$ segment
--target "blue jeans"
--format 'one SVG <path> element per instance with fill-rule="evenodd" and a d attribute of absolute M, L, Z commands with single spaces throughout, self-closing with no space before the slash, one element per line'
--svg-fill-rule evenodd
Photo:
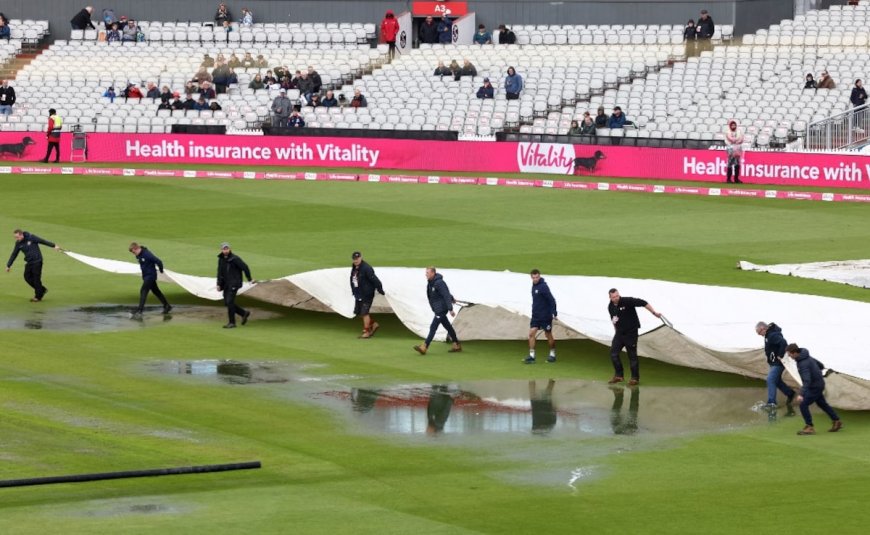
<path fill-rule="evenodd" d="M 770 369 L 766 379 L 768 394 L 768 403 L 775 404 L 776 402 L 776 394 L 777 388 L 787 396 L 792 397 L 796 392 L 781 379 L 784 371 L 784 366 L 778 364 L 770 367 Z"/>
<path fill-rule="evenodd" d="M 8 105 L 0 105 L 0 114 L 9 115 L 12 113 L 12 106 Z"/>

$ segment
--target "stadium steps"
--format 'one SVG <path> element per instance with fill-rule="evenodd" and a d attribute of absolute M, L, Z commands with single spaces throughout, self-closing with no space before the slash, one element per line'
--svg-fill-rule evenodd
<path fill-rule="evenodd" d="M 20 53 L 16 55 L 14 59 L 0 66 L 0 80 L 14 80 L 19 71 L 28 65 L 48 48 L 49 44 L 45 42 L 41 42 L 34 46 L 26 48 Z"/>

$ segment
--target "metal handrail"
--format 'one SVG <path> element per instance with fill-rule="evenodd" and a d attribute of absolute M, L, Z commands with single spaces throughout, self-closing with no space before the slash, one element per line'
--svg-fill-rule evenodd
<path fill-rule="evenodd" d="M 842 150 L 870 140 L 870 103 L 847 110 L 818 121 L 811 123 L 807 126 L 806 148 L 812 150 Z"/>

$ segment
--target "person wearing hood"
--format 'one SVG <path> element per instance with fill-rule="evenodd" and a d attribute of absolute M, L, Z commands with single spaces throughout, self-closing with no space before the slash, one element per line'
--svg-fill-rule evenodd
<path fill-rule="evenodd" d="M 243 285 L 243 273 L 249 282 L 252 282 L 250 270 L 246 263 L 239 257 L 234 254 L 229 243 L 225 242 L 221 244 L 221 251 L 218 257 L 217 282 L 217 290 L 223 293 L 224 301 L 227 308 L 229 321 L 223 328 L 236 328 L 235 319 L 236 315 L 240 316 L 242 325 L 246 324 L 251 314 L 250 312 L 235 304 L 236 295 Z"/>
<path fill-rule="evenodd" d="M 490 78 L 484 78 L 482 86 L 478 90 L 476 94 L 477 98 L 482 99 L 494 99 L 494 89 L 489 79 Z"/>
<path fill-rule="evenodd" d="M 806 76 L 806 80 L 805 84 L 804 89 L 817 89 L 818 85 L 814 78 L 812 73 L 808 73 Z"/>
<path fill-rule="evenodd" d="M 727 156 L 726 179 L 726 183 L 731 183 L 733 178 L 734 183 L 742 183 L 740 179 L 741 164 L 743 152 L 744 135 L 741 129 L 739 129 L 736 120 L 731 120 L 728 124 L 728 128 L 724 135 Z"/>
<path fill-rule="evenodd" d="M 782 333 L 782 329 L 774 323 L 758 322 L 756 326 L 756 333 L 764 338 L 764 350 L 769 369 L 766 380 L 767 388 L 767 406 L 769 410 L 777 407 L 776 397 L 777 388 L 787 396 L 786 404 L 791 405 L 797 393 L 782 380 L 782 376 L 785 369 L 783 360 L 786 352 L 787 342 Z"/>
<path fill-rule="evenodd" d="M 438 42 L 441 44 L 450 44 L 453 42 L 452 27 L 453 24 L 446 14 L 445 14 L 439 22 L 437 27 L 438 37 Z"/>
<path fill-rule="evenodd" d="M 429 334 L 423 344 L 414 346 L 414 350 L 422 355 L 426 354 L 439 326 L 444 326 L 448 334 L 448 339 L 453 341 L 452 347 L 447 351 L 453 353 L 462 351 L 462 347 L 454 329 L 447 317 L 448 312 L 454 318 L 456 314 L 453 309 L 454 300 L 442 275 L 437 273 L 436 268 L 431 266 L 426 268 L 427 288 L 427 297 L 431 308 L 435 315 L 430 326 Z"/>
<path fill-rule="evenodd" d="M 379 328 L 379 324 L 371 318 L 370 311 L 376 292 L 385 295 L 382 284 L 371 265 L 363 260 L 361 252 L 357 251 L 352 253 L 352 266 L 350 276 L 350 287 L 355 300 L 354 315 L 362 318 L 363 324 L 363 330 L 359 338 L 366 339 L 371 338 Z"/>
<path fill-rule="evenodd" d="M 389 56 L 391 59 L 395 57 L 396 51 L 396 39 L 400 29 L 399 24 L 392 10 L 387 10 L 385 16 L 380 25 L 380 32 L 382 40 L 389 46 Z"/>
<path fill-rule="evenodd" d="M 797 397 L 801 414 L 805 422 L 805 427 L 796 434 L 801 435 L 814 435 L 815 431 L 811 414 L 809 408 L 814 402 L 832 419 L 832 426 L 828 432 L 836 432 L 843 428 L 842 421 L 834 410 L 827 402 L 824 396 L 825 383 L 824 376 L 821 371 L 824 367 L 820 362 L 811 356 L 808 349 L 802 348 L 793 343 L 787 346 L 786 351 L 789 357 L 795 360 L 802 383 L 801 393 Z"/>
<path fill-rule="evenodd" d="M 513 66 L 507 68 L 507 73 L 504 84 L 506 95 L 506 99 L 511 100 L 515 100 L 520 98 L 520 93 L 523 88 L 523 78 L 518 74 Z"/>
<path fill-rule="evenodd" d="M 523 363 L 534 364 L 536 360 L 535 349 L 538 331 L 543 330 L 548 342 L 549 350 L 548 363 L 556 363 L 556 343 L 552 331 L 553 321 L 557 319 L 556 301 L 551 292 L 548 285 L 537 268 L 530 272 L 532 283 L 531 291 L 532 299 L 532 311 L 528 336 L 529 352 Z"/>
<path fill-rule="evenodd" d="M 599 106 L 597 110 L 597 114 L 594 120 L 596 128 L 606 128 L 608 124 L 609 118 L 605 112 L 604 106 Z"/>
<path fill-rule="evenodd" d="M 128 250 L 136 257 L 140 267 L 143 281 L 140 291 L 139 305 L 133 312 L 133 317 L 140 317 L 144 311 L 145 303 L 149 292 L 153 293 L 163 305 L 163 314 L 169 314 L 172 308 L 163 294 L 157 285 L 158 271 L 163 274 L 164 268 L 162 261 L 147 248 L 136 242 L 132 242 Z"/>

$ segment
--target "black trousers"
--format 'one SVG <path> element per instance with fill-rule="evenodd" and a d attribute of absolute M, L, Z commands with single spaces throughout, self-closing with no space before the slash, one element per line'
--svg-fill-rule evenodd
<path fill-rule="evenodd" d="M 228 313 L 228 322 L 235 325 L 235 315 L 243 316 L 247 315 L 247 311 L 234 303 L 239 289 L 237 288 L 228 288 L 223 291 L 224 300 Z"/>
<path fill-rule="evenodd" d="M 164 307 L 168 307 L 170 305 L 157 285 L 156 279 L 144 279 L 140 291 L 140 297 L 138 309 L 141 313 L 144 309 L 145 303 L 149 292 L 152 292 L 158 299 Z"/>
<path fill-rule="evenodd" d="M 35 299 L 41 299 L 48 290 L 43 285 L 41 279 L 43 264 L 42 262 L 25 263 L 24 274 L 24 281 L 35 290 Z"/>
<path fill-rule="evenodd" d="M 459 343 L 459 340 L 453 327 L 447 317 L 447 313 L 443 313 L 439 315 L 435 315 L 430 326 L 430 330 L 424 344 L 428 347 L 431 343 L 440 324 L 445 327 L 449 336 L 455 343 Z"/>
<path fill-rule="evenodd" d="M 60 141 L 49 141 L 46 154 L 44 160 L 47 162 L 53 149 L 55 152 L 55 163 L 59 162 L 60 154 Z"/>
<path fill-rule="evenodd" d="M 616 332 L 612 341 L 610 354 L 615 372 L 615 376 L 624 377 L 624 369 L 620 357 L 621 350 L 625 348 L 628 354 L 631 374 L 631 378 L 635 379 L 639 379 L 639 367 L 637 351 L 638 330 L 628 332 Z"/>

